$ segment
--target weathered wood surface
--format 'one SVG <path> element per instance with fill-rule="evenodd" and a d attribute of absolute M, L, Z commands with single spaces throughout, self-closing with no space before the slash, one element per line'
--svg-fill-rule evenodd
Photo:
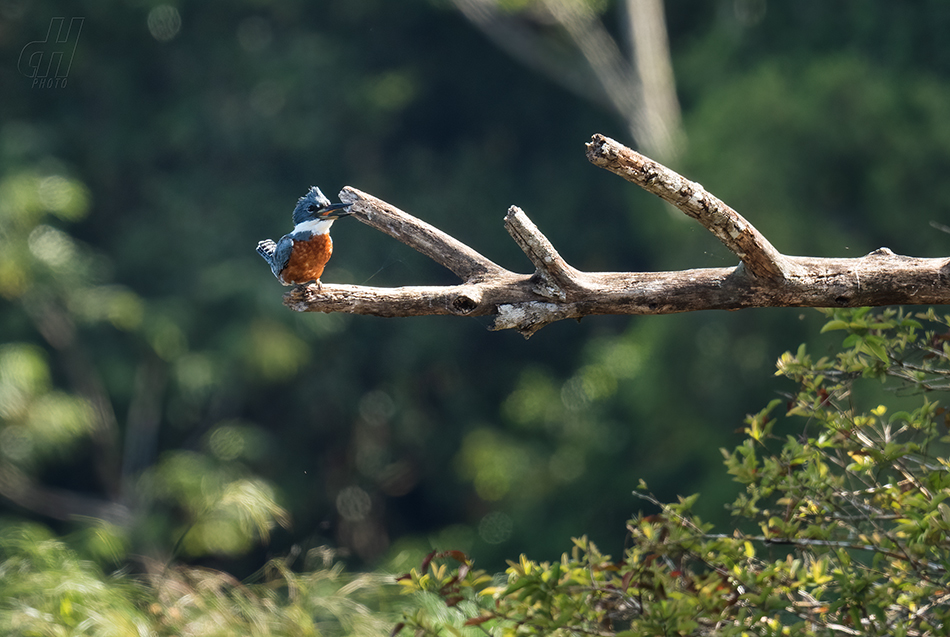
<path fill-rule="evenodd" d="M 605 314 L 660 314 L 715 309 L 731 310 L 756 307 L 844 307 L 950 303 L 950 258 L 916 258 L 897 255 L 884 247 L 860 258 L 816 258 L 781 255 L 751 223 L 696 183 L 602 135 L 594 135 L 586 151 L 591 162 L 617 174 L 671 203 L 711 231 L 741 262 L 735 267 L 698 269 L 669 272 L 581 272 L 568 265 L 523 211 L 513 205 L 505 218 L 505 227 L 536 268 L 533 274 L 518 274 L 499 266 L 470 247 L 417 218 L 350 186 L 341 191 L 340 200 L 351 203 L 354 217 L 426 255 L 458 275 L 462 283 L 451 286 L 413 286 L 390 288 L 330 284 L 298 286 L 285 295 L 284 304 L 297 311 L 342 312 L 388 317 L 403 317 L 429 315 L 494 316 L 494 329 L 517 329 L 526 337 L 555 320 Z"/>

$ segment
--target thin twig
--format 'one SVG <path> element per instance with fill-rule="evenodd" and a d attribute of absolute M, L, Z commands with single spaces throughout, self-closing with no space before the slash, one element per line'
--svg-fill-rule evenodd
<path fill-rule="evenodd" d="M 416 250 L 452 271 L 465 282 L 505 272 L 505 270 L 468 246 L 433 226 L 404 212 L 398 208 L 366 193 L 351 187 L 345 187 L 339 194 L 341 201 L 352 204 L 351 210 L 355 218 L 391 236 L 406 245 Z"/>
<path fill-rule="evenodd" d="M 536 274 L 545 283 L 536 287 L 536 291 L 543 296 L 564 301 L 567 297 L 566 290 L 576 286 L 581 273 L 572 267 L 563 259 L 550 242 L 519 207 L 511 206 L 504 220 L 507 231 L 536 267 Z"/>
<path fill-rule="evenodd" d="M 727 248 L 738 256 L 751 274 L 757 277 L 780 282 L 792 272 L 793 266 L 756 228 L 729 206 L 708 192 L 699 184 L 683 177 L 677 173 L 610 138 L 597 134 L 588 145 L 587 156 L 591 162 L 612 172 L 658 196 L 698 221 L 715 235 Z"/>

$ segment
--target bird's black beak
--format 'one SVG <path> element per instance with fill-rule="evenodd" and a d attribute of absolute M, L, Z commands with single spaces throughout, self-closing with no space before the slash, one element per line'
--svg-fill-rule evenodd
<path fill-rule="evenodd" d="M 337 203 L 335 204 L 331 204 L 324 207 L 319 211 L 319 216 L 325 219 L 333 219 L 353 214 L 350 210 L 344 210 L 353 204 L 345 203 Z"/>

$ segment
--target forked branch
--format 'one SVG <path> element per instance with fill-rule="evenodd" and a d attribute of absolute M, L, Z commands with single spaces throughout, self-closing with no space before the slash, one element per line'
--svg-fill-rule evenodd
<path fill-rule="evenodd" d="M 504 219 L 506 229 L 536 267 L 533 274 L 519 274 L 503 268 L 451 236 L 381 200 L 348 186 L 340 194 L 340 199 L 351 204 L 354 217 L 412 247 L 455 273 L 462 282 L 452 286 L 414 286 L 390 288 L 330 284 L 298 286 L 285 295 L 284 304 L 297 311 L 344 312 L 388 317 L 432 315 L 494 316 L 494 329 L 516 329 L 526 336 L 557 320 L 601 314 L 660 314 L 713 309 L 739 309 L 753 307 L 842 307 L 950 303 L 950 258 L 916 258 L 897 255 L 884 247 L 858 258 L 817 258 L 782 255 L 752 224 L 700 185 L 602 135 L 595 135 L 587 146 L 588 160 L 663 198 L 711 231 L 741 261 L 736 267 L 699 269 L 669 272 L 582 272 L 570 266 L 521 209 L 513 205 Z"/>

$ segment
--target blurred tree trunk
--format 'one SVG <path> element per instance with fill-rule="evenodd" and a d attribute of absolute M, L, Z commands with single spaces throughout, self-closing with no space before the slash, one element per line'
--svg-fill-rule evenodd
<path fill-rule="evenodd" d="M 672 159 L 685 141 L 670 54 L 663 4 L 663 0 L 628 0 L 625 3 L 631 52 L 642 87 L 642 132 L 631 129 L 635 138 L 644 140 L 644 147 L 652 146 L 660 152 L 655 157 Z"/>
<path fill-rule="evenodd" d="M 624 10 L 629 46 L 621 47 L 610 34 L 599 17 L 585 0 L 536 0 L 517 10 L 505 8 L 500 0 L 452 0 L 458 9 L 500 47 L 526 65 L 545 74 L 572 92 L 612 110 L 623 119 L 630 135 L 644 152 L 665 161 L 675 159 L 685 142 L 670 55 L 662 0 L 627 0 Z M 566 46 L 563 37 L 566 33 L 571 46 Z"/>

